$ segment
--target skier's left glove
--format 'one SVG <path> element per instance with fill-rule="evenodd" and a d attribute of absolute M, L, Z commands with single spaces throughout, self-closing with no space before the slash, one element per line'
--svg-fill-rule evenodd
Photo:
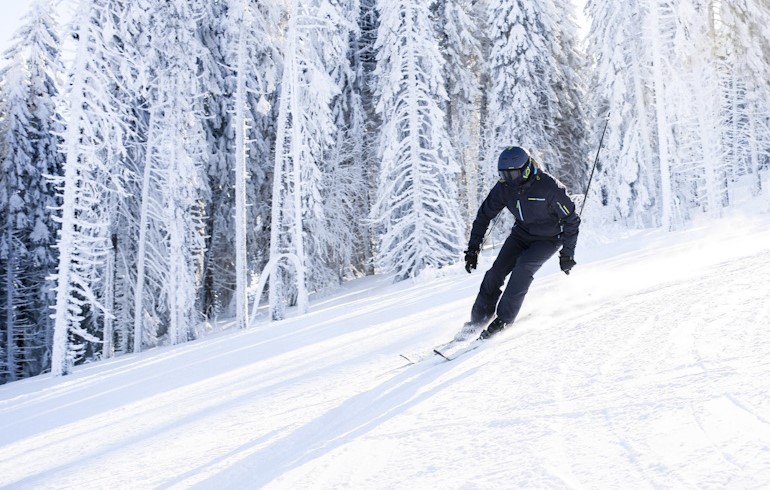
<path fill-rule="evenodd" d="M 569 275 L 570 271 L 576 264 L 573 256 L 560 255 L 559 261 L 561 270 L 566 274 Z"/>
<path fill-rule="evenodd" d="M 465 268 L 468 273 L 470 273 L 477 267 L 479 250 L 477 249 L 470 248 L 465 251 L 465 260 L 466 264 Z"/>

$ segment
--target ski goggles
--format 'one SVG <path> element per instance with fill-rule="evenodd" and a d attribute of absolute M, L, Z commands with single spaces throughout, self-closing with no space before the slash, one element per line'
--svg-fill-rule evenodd
<path fill-rule="evenodd" d="M 499 170 L 499 177 L 508 182 L 515 182 L 521 179 L 524 173 L 524 168 L 520 169 L 513 169 Z"/>

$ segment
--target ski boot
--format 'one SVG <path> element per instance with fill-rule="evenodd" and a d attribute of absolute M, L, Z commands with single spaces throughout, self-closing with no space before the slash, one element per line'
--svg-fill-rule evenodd
<path fill-rule="evenodd" d="M 501 331 L 508 325 L 498 318 L 495 318 L 489 325 L 486 329 L 482 331 L 479 337 L 480 340 L 487 340 Z"/>
<path fill-rule="evenodd" d="M 458 333 L 455 335 L 453 340 L 456 342 L 461 342 L 474 337 L 484 328 L 484 325 L 480 323 L 466 322 Z"/>

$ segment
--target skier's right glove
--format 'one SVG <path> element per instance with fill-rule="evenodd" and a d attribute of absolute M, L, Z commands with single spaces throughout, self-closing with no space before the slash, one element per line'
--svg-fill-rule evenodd
<path fill-rule="evenodd" d="M 572 269 L 576 264 L 574 257 L 570 256 L 560 255 L 560 267 L 563 272 L 568 275 Z"/>
<path fill-rule="evenodd" d="M 472 273 L 472 270 L 476 269 L 478 261 L 478 256 L 479 252 L 478 249 L 469 248 L 469 249 L 465 251 L 465 261 L 466 263 L 465 268 L 468 273 Z"/>

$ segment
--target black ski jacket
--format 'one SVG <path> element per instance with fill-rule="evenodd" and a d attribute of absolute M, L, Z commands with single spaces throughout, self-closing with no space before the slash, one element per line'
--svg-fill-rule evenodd
<path fill-rule="evenodd" d="M 574 203 L 568 195 L 564 186 L 558 180 L 536 167 L 534 173 L 522 185 L 513 185 L 501 180 L 493 187 L 481 205 L 473 224 L 468 248 L 479 250 L 490 222 L 506 207 L 515 217 L 514 228 L 518 228 L 535 238 L 556 239 L 562 243 L 561 255 L 574 256 L 580 222 L 580 218 L 576 212 Z"/>

